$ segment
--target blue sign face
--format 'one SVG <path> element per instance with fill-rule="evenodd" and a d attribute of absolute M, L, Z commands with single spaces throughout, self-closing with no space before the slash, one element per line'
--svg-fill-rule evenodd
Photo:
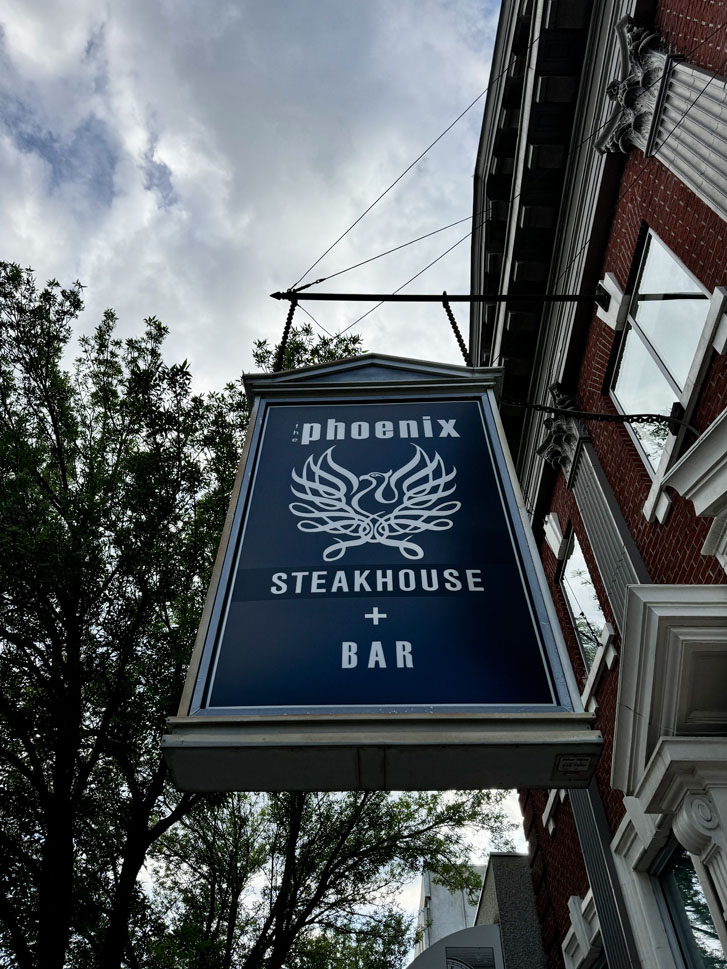
<path fill-rule="evenodd" d="M 271 404 L 267 406 L 235 563 L 227 590 L 226 606 L 201 707 L 216 715 L 243 709 L 413 710 L 535 706 L 552 709 L 557 703 L 540 633 L 543 624 L 542 603 L 530 592 L 515 535 L 512 500 L 508 498 L 479 400 L 448 400 L 369 403 Z"/>

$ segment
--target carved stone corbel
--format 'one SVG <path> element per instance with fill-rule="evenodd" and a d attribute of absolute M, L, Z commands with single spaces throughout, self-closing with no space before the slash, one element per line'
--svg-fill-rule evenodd
<path fill-rule="evenodd" d="M 544 441 L 535 452 L 556 470 L 562 470 L 568 479 L 573 466 L 579 442 L 584 435 L 582 421 L 561 414 L 544 417 L 543 424 L 547 433 Z M 556 382 L 549 386 L 549 391 L 555 408 L 565 410 L 577 410 L 576 401 Z"/>
<path fill-rule="evenodd" d="M 673 817 L 673 831 L 680 844 L 692 855 L 700 859 L 711 878 L 723 911 L 723 915 L 727 920 L 727 839 L 725 835 L 724 821 L 709 793 L 688 793 Z"/>
<path fill-rule="evenodd" d="M 646 151 L 669 55 L 665 46 L 656 32 L 647 28 L 637 27 L 630 17 L 623 17 L 616 26 L 621 54 L 621 79 L 612 81 L 605 90 L 608 98 L 615 103 L 616 109 L 609 120 L 602 135 L 594 144 L 599 152 L 626 153 L 634 147 Z"/>
<path fill-rule="evenodd" d="M 719 826 L 719 818 L 714 804 L 708 795 L 701 793 L 690 793 L 685 797 L 673 818 L 673 831 L 680 844 L 691 854 L 699 856 L 711 844 L 716 830 Z"/>

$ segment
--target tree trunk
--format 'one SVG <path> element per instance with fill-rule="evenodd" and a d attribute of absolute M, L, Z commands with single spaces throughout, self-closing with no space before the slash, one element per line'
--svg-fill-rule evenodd
<path fill-rule="evenodd" d="M 109 921 L 97 961 L 99 969 L 120 969 L 124 955 L 130 944 L 128 929 L 138 875 L 144 863 L 148 846 L 148 834 L 145 829 L 127 838 L 122 865 L 114 896 L 114 903 L 109 915 Z"/>
<path fill-rule="evenodd" d="M 38 939 L 36 949 L 36 963 L 39 969 L 63 969 L 70 933 L 72 914 L 74 857 L 72 816 L 67 801 L 64 805 L 60 799 L 54 799 L 53 814 L 49 819 L 42 855 L 39 885 L 38 920 Z"/>

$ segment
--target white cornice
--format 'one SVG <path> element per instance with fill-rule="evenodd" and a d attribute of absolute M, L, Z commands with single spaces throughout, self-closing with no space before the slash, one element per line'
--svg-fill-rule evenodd
<path fill-rule="evenodd" d="M 663 484 L 671 486 L 681 495 L 692 501 L 697 515 L 715 517 L 727 509 L 727 408 L 664 477 Z"/>
<path fill-rule="evenodd" d="M 720 585 L 634 585 L 628 591 L 623 634 L 612 769 L 612 787 L 632 795 L 639 785 L 647 765 L 661 737 L 678 735 L 707 735 L 727 732 L 727 694 L 723 689 L 727 667 L 727 587 Z"/>

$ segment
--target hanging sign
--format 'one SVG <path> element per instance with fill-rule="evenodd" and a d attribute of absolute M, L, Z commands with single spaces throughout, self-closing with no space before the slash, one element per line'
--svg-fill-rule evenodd
<path fill-rule="evenodd" d="M 595 765 L 599 742 L 585 714 L 576 711 L 543 586 L 510 478 L 493 405 L 496 371 L 438 368 L 412 361 L 366 356 L 354 361 L 247 381 L 257 403 L 247 449 L 179 717 L 172 719 L 164 747 L 175 778 L 184 789 L 280 789 L 431 788 L 519 784 L 551 786 L 587 783 Z"/>

